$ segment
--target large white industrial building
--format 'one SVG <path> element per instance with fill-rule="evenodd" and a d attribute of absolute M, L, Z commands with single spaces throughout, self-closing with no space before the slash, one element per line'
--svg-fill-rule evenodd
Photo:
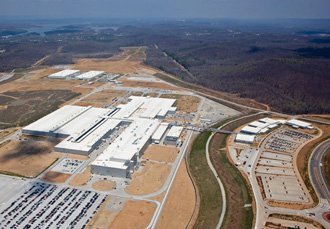
<path fill-rule="evenodd" d="M 67 70 L 63 70 L 52 74 L 47 77 L 52 78 L 61 79 L 68 78 L 73 78 L 79 74 L 81 72 L 78 70 L 73 70 L 65 69 Z"/>
<path fill-rule="evenodd" d="M 135 167 L 139 164 L 139 159 L 147 145 L 151 143 L 151 141 L 159 143 L 164 136 L 169 124 L 160 122 L 169 113 L 173 112 L 177 109 L 171 106 L 175 103 L 174 99 L 143 97 L 131 96 L 128 103 L 120 105 L 116 109 L 111 109 L 76 106 L 65 106 L 23 128 L 22 132 L 26 134 L 37 135 L 46 135 L 55 137 L 66 138 L 61 142 L 55 146 L 55 150 L 66 153 L 74 153 L 87 155 L 100 144 L 105 137 L 109 136 L 121 126 L 125 124 L 125 128 L 105 150 L 91 163 L 92 171 L 97 174 L 124 177 L 130 177 Z M 182 127 L 178 127 L 172 126 L 165 138 L 176 141 L 179 137 L 182 131 Z"/>
<path fill-rule="evenodd" d="M 103 71 L 90 71 L 86 72 L 75 77 L 78 79 L 85 80 L 91 80 L 104 75 L 106 73 Z"/>

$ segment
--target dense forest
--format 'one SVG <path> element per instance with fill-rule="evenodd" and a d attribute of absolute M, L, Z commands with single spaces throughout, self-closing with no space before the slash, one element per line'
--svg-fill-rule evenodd
<path fill-rule="evenodd" d="M 293 21 L 261 22 L 252 21 L 248 22 L 218 20 L 220 21 L 198 21 L 140 22 L 112 25 L 102 24 L 102 29 L 95 29 L 95 25 L 61 26 L 41 34 L 32 31 L 23 35 L 19 33 L 12 33 L 8 36 L 0 36 L 0 71 L 9 71 L 13 69 L 29 67 L 38 60 L 46 56 L 43 64 L 48 65 L 73 63 L 75 57 L 110 57 L 120 51 L 120 47 L 144 45 L 148 47 L 146 64 L 168 72 L 186 81 L 202 85 L 209 88 L 231 93 L 241 97 L 251 98 L 270 105 L 273 110 L 294 114 L 301 113 L 330 113 L 330 38 L 330 21 Z M 0 32 L 7 35 L 9 30 L 22 32 L 27 30 L 18 26 L 9 28 L 0 26 Z"/>

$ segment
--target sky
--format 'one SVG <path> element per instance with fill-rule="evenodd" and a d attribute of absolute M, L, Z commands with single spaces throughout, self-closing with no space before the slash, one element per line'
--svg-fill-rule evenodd
<path fill-rule="evenodd" d="M 0 0 L 0 16 L 5 17 L 23 17 L 58 19 L 65 18 L 239 18 L 237 19 L 247 18 L 330 18 L 330 0 Z"/>

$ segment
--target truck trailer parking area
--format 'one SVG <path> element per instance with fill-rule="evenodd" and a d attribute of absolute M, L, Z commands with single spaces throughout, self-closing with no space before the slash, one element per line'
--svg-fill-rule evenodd
<path fill-rule="evenodd" d="M 3 228 L 84 228 L 99 208 L 101 204 L 105 201 L 107 195 L 89 191 L 81 190 L 65 187 L 61 187 L 54 185 L 39 182 L 35 182 L 28 186 L 8 202 L 0 206 L 0 227 Z"/>

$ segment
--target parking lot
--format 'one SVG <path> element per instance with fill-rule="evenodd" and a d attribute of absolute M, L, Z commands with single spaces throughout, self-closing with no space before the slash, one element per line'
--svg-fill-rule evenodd
<path fill-rule="evenodd" d="M 35 182 L 28 186 L 18 195 L 0 207 L 0 227 L 3 228 L 84 228 L 98 210 L 100 206 L 106 199 L 106 195 L 90 191 L 81 190 L 65 187 L 61 187 L 54 185 L 39 182 Z"/>
<path fill-rule="evenodd" d="M 259 183 L 262 187 L 264 196 L 266 199 L 278 201 L 307 202 L 309 201 L 309 196 L 305 187 L 298 178 L 294 168 L 293 160 L 295 154 L 301 146 L 309 140 L 313 138 L 313 135 L 304 133 L 303 130 L 298 130 L 287 127 L 282 127 L 275 131 L 268 136 L 260 150 L 261 152 L 255 171 Z"/>
<path fill-rule="evenodd" d="M 56 165 L 51 171 L 62 173 L 71 174 L 75 173 L 75 172 L 84 162 L 83 160 L 79 160 L 75 159 L 64 158 L 58 163 Z"/>

